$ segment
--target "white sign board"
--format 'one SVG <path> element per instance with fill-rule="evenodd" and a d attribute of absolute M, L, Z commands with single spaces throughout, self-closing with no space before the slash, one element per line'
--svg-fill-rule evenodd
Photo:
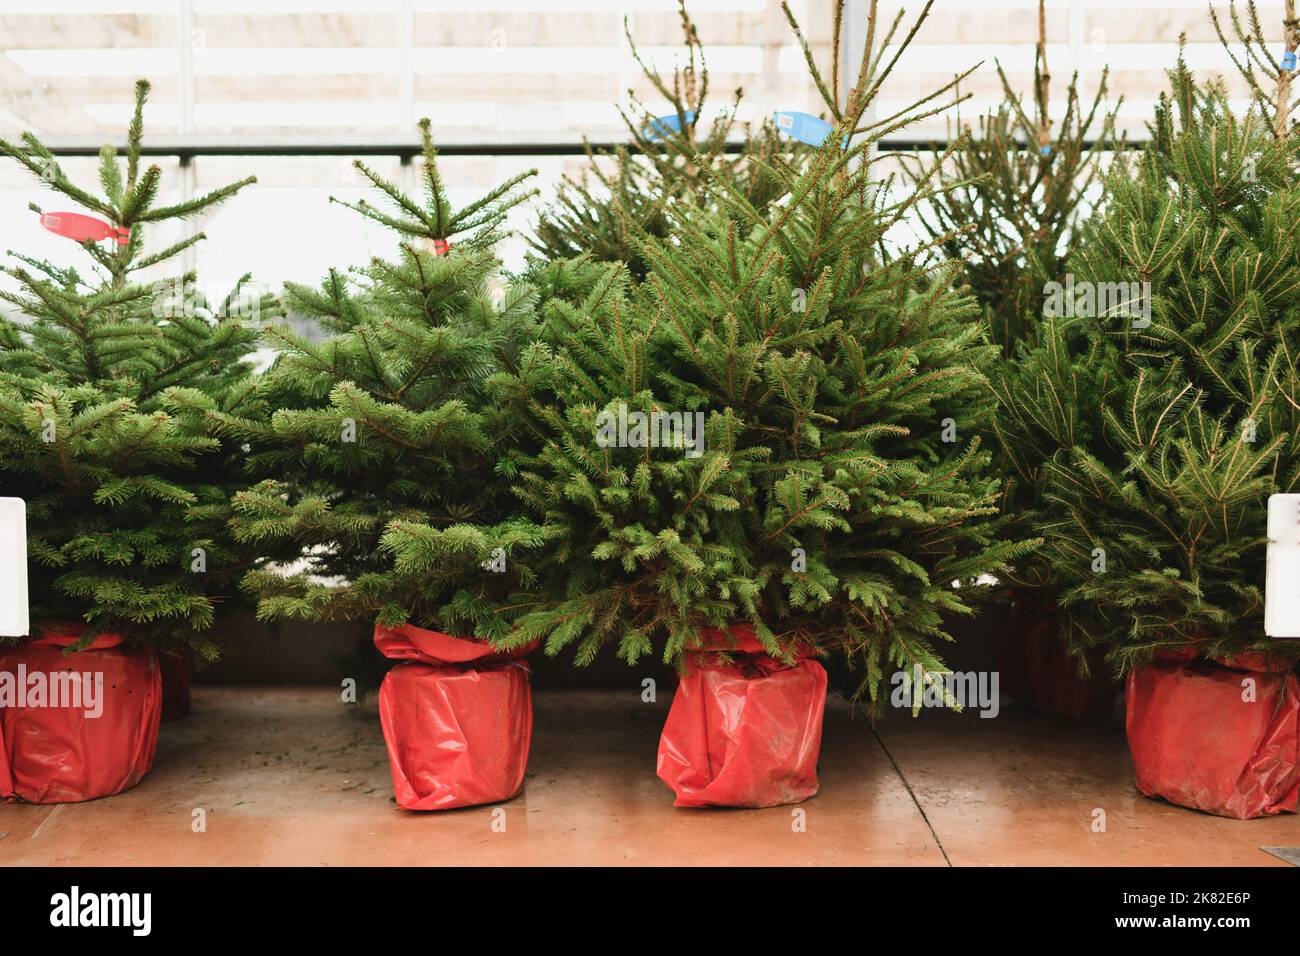
<path fill-rule="evenodd" d="M 1267 524 L 1267 545 L 1265 595 L 1265 634 L 1275 638 L 1300 638 L 1300 494 L 1275 494 L 1269 497 Z"/>
<path fill-rule="evenodd" d="M 30 632 L 28 600 L 26 521 L 25 503 L 22 499 L 0 497 L 0 636 L 26 636 Z"/>

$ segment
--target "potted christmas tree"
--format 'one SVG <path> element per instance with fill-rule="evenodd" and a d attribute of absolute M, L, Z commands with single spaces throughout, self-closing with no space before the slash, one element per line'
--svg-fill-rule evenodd
<path fill-rule="evenodd" d="M 25 498 L 28 518 L 29 584 L 37 633 L 0 653 L 0 765 L 3 794 L 34 802 L 70 802 L 108 795 L 135 785 L 152 765 L 161 701 L 159 652 L 214 658 L 218 649 L 209 634 L 214 604 L 237 580 L 239 555 L 225 532 L 233 451 L 204 432 L 204 410 L 237 406 L 249 373 L 244 362 L 257 333 L 229 302 L 214 312 L 196 291 L 192 272 L 154 284 L 140 280 L 142 271 L 168 262 L 204 237 L 198 232 L 164 248 L 147 250 L 145 240 L 153 226 L 201 215 L 251 182 L 251 178 L 174 205 L 158 204 L 162 170 L 141 165 L 142 115 L 149 84 L 139 82 L 123 165 L 110 145 L 99 154 L 100 195 L 72 183 L 49 150 L 31 133 L 16 144 L 0 140 L 0 152 L 22 164 L 80 212 L 32 206 L 33 222 L 79 242 L 89 269 L 14 254 L 4 270 L 16 285 L 0 294 L 18 313 L 0 321 L 0 473 L 4 494 Z"/>
<path fill-rule="evenodd" d="M 1096 95 L 1088 107 L 1079 98 L 1077 72 L 1066 87 L 1064 112 L 1057 130 L 1050 114 L 1051 80 L 1047 56 L 1047 20 L 1044 0 L 1040 0 L 1031 105 L 1026 105 L 997 63 L 1004 103 L 979 120 L 979 129 L 959 128 L 960 147 L 944 162 L 933 166 L 916 159 L 907 165 L 909 180 L 918 184 L 931 174 L 945 187 L 916 211 L 918 220 L 931 238 L 942 239 L 946 256 L 965 259 L 965 277 L 983 310 L 992 340 L 1000 347 L 1000 359 L 989 371 L 997 395 L 1007 398 L 1006 376 L 1015 377 L 1023 348 L 1037 339 L 1048 284 L 1060 275 L 1078 241 L 1080 214 L 1105 202 L 1100 190 L 1101 150 L 1123 148 L 1114 141 L 1113 126 L 1119 104 L 1105 111 L 1107 74 L 1103 72 Z M 999 666 L 1002 690 L 1041 713 L 1078 718 L 1109 712 L 1117 690 L 1097 651 L 1080 660 L 1070 656 L 1059 634 L 1048 564 L 1032 557 L 1002 574 L 1012 592 Z M 1057 449 L 1038 429 L 1015 428 L 1013 415 L 1010 430 L 1000 430 L 999 468 L 1008 476 L 1003 508 L 1022 535 L 1032 536 L 1039 499 L 1041 463 Z"/>
<path fill-rule="evenodd" d="M 1262 625 L 1267 498 L 1276 491 L 1292 491 L 1300 463 L 1298 438 L 1300 319 L 1293 301 L 1300 275 L 1300 238 L 1293 227 L 1300 203 L 1293 172 L 1296 150 L 1288 97 L 1263 100 L 1277 109 L 1234 117 L 1221 82 L 1198 85 L 1180 57 L 1141 154 L 1110 171 L 1108 211 L 1088 227 L 1035 346 L 1008 380 L 1001 413 L 1017 429 L 1036 429 L 1058 445 L 1043 467 L 1041 527 L 1066 637 L 1076 654 L 1101 646 L 1113 671 L 1127 675 L 1127 731 L 1140 791 L 1204 811 L 1239 818 L 1296 810 L 1300 686 L 1293 671 L 1300 645 L 1266 639 Z M 1297 45 L 1293 19 L 1286 43 Z"/>
<path fill-rule="evenodd" d="M 673 205 L 666 237 L 638 234 L 639 253 L 651 269 L 643 283 L 613 271 L 578 304 L 560 303 L 548 312 L 544 333 L 559 344 L 555 403 L 543 414 L 552 436 L 522 473 L 520 491 L 539 522 L 560 530 L 547 554 L 566 568 L 562 591 L 549 593 L 517 621 L 506 646 L 541 640 L 550 654 L 572 644 L 581 664 L 611 643 L 629 663 L 654 652 L 684 673 L 660 742 L 659 771 L 682 805 L 767 806 L 813 796 L 827 676 L 815 657 L 840 651 L 863 668 L 859 692 L 879 709 L 892 667 L 916 676 L 915 705 L 945 671 L 934 644 L 945 639 L 944 613 L 968 614 L 972 581 L 1025 553 L 1029 545 L 1002 541 L 996 531 L 998 488 L 977 435 L 992 411 L 984 375 L 994 349 L 982 343 L 977 305 L 954 285 L 960 263 L 920 264 L 936 243 L 890 250 L 880 241 L 925 192 L 896 201 L 877 189 L 873 143 L 925 112 L 942 90 L 901 115 L 873 124 L 863 119 L 897 53 L 869 38 L 860 74 L 847 104 L 830 92 L 808 56 L 830 116 L 829 133 L 806 166 L 774 163 L 770 172 L 786 185 L 781 201 L 759 208 L 721 176 L 712 178 L 717 203 Z"/>
<path fill-rule="evenodd" d="M 508 633 L 510 613 L 499 609 L 500 597 L 534 583 L 527 552 L 543 544 L 547 530 L 521 517 L 511 494 L 510 451 L 530 443 L 528 403 L 550 376 L 551 350 L 532 342 L 536 296 L 526 285 L 503 286 L 494 249 L 508 210 L 524 198 L 516 189 L 531 173 L 517 176 L 471 204 L 453 209 L 438 170 L 428 120 L 419 124 L 423 138 L 422 200 L 412 199 L 358 160 L 356 167 L 394 206 L 388 213 L 363 200 L 344 204 L 400 234 L 398 257 L 327 275 L 319 288 L 286 285 L 288 311 L 317 319 L 332 334 L 322 342 L 280 326 L 267 332 L 279 355 L 257 387 L 262 415 L 212 415 L 221 431 L 248 445 L 253 475 L 269 476 L 234 497 L 236 538 L 272 557 L 288 549 L 302 558 L 296 565 L 268 561 L 247 576 L 244 587 L 258 597 L 261 619 L 373 620 L 375 643 L 386 656 L 402 661 L 383 680 L 379 702 L 398 804 L 407 809 L 434 810 L 509 799 L 522 788 L 531 733 L 531 702 L 524 648 L 497 652 L 489 642 Z"/>

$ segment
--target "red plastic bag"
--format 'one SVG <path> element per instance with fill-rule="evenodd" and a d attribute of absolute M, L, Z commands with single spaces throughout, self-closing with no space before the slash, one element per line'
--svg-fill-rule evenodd
<path fill-rule="evenodd" d="M 40 637 L 0 652 L 0 796 L 41 804 L 77 802 L 115 794 L 135 786 L 153 766 L 160 717 L 161 685 L 156 651 L 122 646 L 122 635 L 99 634 L 86 649 L 65 656 L 63 649 L 75 643 L 85 628 L 74 626 L 44 629 Z M 82 674 L 78 681 L 59 676 L 57 689 L 51 675 Z M 33 699 L 41 682 L 46 687 L 38 705 Z M 87 696 L 87 675 L 96 688 Z M 25 685 L 21 700 L 16 696 L 20 684 Z M 59 706 L 50 706 L 57 695 Z"/>
<path fill-rule="evenodd" d="M 729 806 L 763 807 L 797 803 L 814 796 L 818 790 L 816 767 L 820 748 L 828 676 L 820 663 L 805 657 L 792 667 L 767 655 L 750 626 L 732 628 L 733 643 L 720 631 L 706 631 L 706 639 L 732 654 L 732 662 L 723 662 L 715 651 L 691 654 L 686 675 L 681 679 L 660 738 L 656 774 L 676 793 L 675 807 Z"/>
<path fill-rule="evenodd" d="M 536 647 L 536 643 L 508 652 L 497 652 L 484 642 L 459 638 L 409 625 L 396 628 L 375 625 L 374 642 L 385 656 L 403 661 L 387 672 L 379 692 L 380 718 L 389 755 L 395 796 L 400 807 L 412 810 L 441 810 L 503 801 L 517 795 L 523 786 L 531 740 L 532 714 L 528 664 L 518 660 Z"/>
<path fill-rule="evenodd" d="M 1216 815 L 1244 819 L 1295 811 L 1300 780 L 1300 681 L 1292 671 L 1278 671 L 1275 664 L 1244 654 L 1230 668 L 1211 661 L 1184 662 L 1165 660 L 1131 671 L 1127 683 L 1127 734 L 1135 771 L 1136 786 L 1143 794 Z M 1254 702 L 1247 700 L 1247 679 L 1254 680 Z"/>
<path fill-rule="evenodd" d="M 1102 716 L 1110 712 L 1119 687 L 1111 677 L 1100 648 L 1088 652 L 1089 679 L 1080 679 L 1077 660 L 1068 654 L 1065 642 L 1058 633 L 1055 609 L 1027 596 L 1019 595 L 1014 598 L 1007 620 L 1006 635 L 999 662 L 1001 688 L 1018 702 L 1040 714 L 1075 719 Z"/>

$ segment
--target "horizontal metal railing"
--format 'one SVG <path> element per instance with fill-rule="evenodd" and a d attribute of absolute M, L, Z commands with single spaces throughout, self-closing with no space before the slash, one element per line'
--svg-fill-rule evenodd
<path fill-rule="evenodd" d="M 179 156 L 182 161 L 201 156 L 394 156 L 409 159 L 420 154 L 422 147 L 419 137 L 403 134 L 367 134 L 354 136 L 289 135 L 270 140 L 242 135 L 216 136 L 147 136 L 141 151 L 149 156 Z M 557 137 L 546 141 L 523 139 L 478 140 L 472 139 L 437 142 L 439 155 L 451 156 L 582 156 L 588 147 L 598 153 L 611 151 L 629 143 L 610 140 L 586 142 L 577 135 Z M 88 136 L 49 136 L 42 140 L 57 156 L 96 156 L 106 140 Z M 892 138 L 876 144 L 882 152 L 902 152 L 947 148 L 945 139 Z M 742 140 L 727 143 L 727 152 L 740 152 L 743 148 Z M 120 141 L 113 143 L 121 153 L 126 148 Z"/>

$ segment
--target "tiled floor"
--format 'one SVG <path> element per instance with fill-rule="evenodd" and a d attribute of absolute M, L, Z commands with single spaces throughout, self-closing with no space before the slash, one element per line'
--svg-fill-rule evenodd
<path fill-rule="evenodd" d="M 802 805 L 807 831 L 796 832 L 790 807 L 759 810 L 674 810 L 670 793 L 654 775 L 656 740 L 669 702 L 641 703 L 639 686 L 629 691 L 562 690 L 537 692 L 533 749 L 525 793 L 505 807 L 505 832 L 494 831 L 492 807 L 425 814 L 400 812 L 392 801 L 387 759 L 373 704 L 344 706 L 333 691 L 309 689 L 196 688 L 194 714 L 163 726 L 155 769 L 137 789 L 108 799 L 61 806 L 0 805 L 0 864 L 130 865 L 693 864 L 1087 865 L 1116 864 L 1287 865 L 1258 847 L 1300 844 L 1300 815 L 1242 822 L 1212 817 L 1143 798 L 1133 790 L 1122 728 L 1117 721 L 1073 725 L 1005 709 L 996 721 L 943 713 L 889 717 L 875 731 L 840 700 L 828 705 L 818 796 Z M 192 832 L 193 810 L 206 810 L 206 832 Z M 1091 831 L 1097 808 L 1106 811 L 1106 832 Z"/>

